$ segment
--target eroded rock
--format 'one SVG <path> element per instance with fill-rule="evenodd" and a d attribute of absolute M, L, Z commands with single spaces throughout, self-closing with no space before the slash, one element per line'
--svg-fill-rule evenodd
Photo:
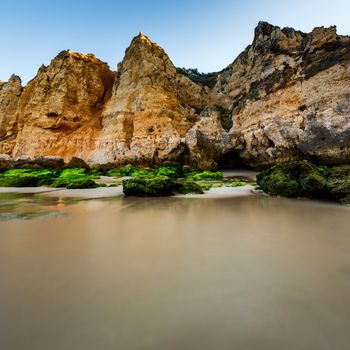
<path fill-rule="evenodd" d="M 0 154 L 7 154 L 13 157 L 26 156 L 33 158 L 41 156 L 58 156 L 68 161 L 74 156 L 91 165 L 103 164 L 110 166 L 129 164 L 153 166 L 168 161 L 186 163 L 199 168 L 215 168 L 219 161 L 221 166 L 243 162 L 254 167 L 262 167 L 283 161 L 309 159 L 324 163 L 348 163 L 350 158 L 350 37 L 337 35 L 335 27 L 326 28 L 318 27 L 308 34 L 289 28 L 280 28 L 261 21 L 255 30 L 254 42 L 246 48 L 230 66 L 218 73 L 202 74 L 196 70 L 177 69 L 162 48 L 141 33 L 133 39 L 116 73 L 94 56 L 63 51 L 46 67 L 42 65 L 37 75 L 23 90 L 19 78 L 14 76 L 6 83 L 0 82 Z"/>

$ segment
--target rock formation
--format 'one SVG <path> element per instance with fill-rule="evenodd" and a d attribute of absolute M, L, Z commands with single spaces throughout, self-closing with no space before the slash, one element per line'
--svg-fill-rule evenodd
<path fill-rule="evenodd" d="M 184 156 L 186 146 L 183 139 L 194 124 L 207 104 L 207 94 L 203 88 L 182 75 L 176 73 L 176 69 L 162 48 L 151 41 L 141 33 L 131 41 L 132 43 L 126 52 L 124 60 L 120 65 L 114 84 L 111 98 L 106 104 L 103 113 L 101 134 L 95 145 L 95 150 L 92 154 L 90 161 L 94 163 L 102 163 L 113 162 L 121 164 L 130 163 L 149 165 L 166 160 L 174 160 Z"/>
<path fill-rule="evenodd" d="M 53 60 L 48 67 L 42 66 L 39 70 L 37 76 L 26 85 L 19 99 L 15 118 L 16 122 L 16 128 L 12 129 L 14 141 L 4 140 L 1 144 L 3 150 L 9 149 L 12 156 L 17 157 L 25 155 L 30 157 L 47 156 L 61 156 L 67 160 L 74 156 L 87 159 L 93 150 L 94 143 L 101 126 L 101 114 L 105 101 L 109 98 L 115 75 L 106 64 L 97 59 L 92 55 L 83 55 L 64 50 Z"/>
<path fill-rule="evenodd" d="M 217 83 L 212 92 L 217 98 L 217 103 L 230 112 L 233 125 L 230 131 L 234 136 L 232 140 L 233 148 L 239 150 L 241 156 L 249 165 L 260 166 L 287 160 L 309 158 L 325 163 L 344 163 L 350 161 L 350 38 L 337 35 L 335 27 L 327 28 L 315 28 L 309 35 L 290 28 L 281 29 L 261 21 L 256 29 L 253 44 L 240 54 L 233 64 L 219 74 Z"/>
<path fill-rule="evenodd" d="M 230 66 L 218 73 L 201 74 L 196 70 L 177 69 L 163 50 L 141 33 L 133 39 L 117 72 L 112 72 L 107 65 L 93 56 L 63 51 L 46 67 L 42 65 L 37 75 L 22 91 L 20 79 L 13 75 L 7 84 L 0 82 L 0 153 L 16 157 L 61 156 L 67 161 L 73 157 L 82 158 L 91 165 L 104 163 L 152 165 L 168 160 L 181 162 L 204 168 L 213 168 L 219 161 L 224 166 L 241 160 L 252 166 L 264 166 L 281 161 L 306 158 L 324 163 L 345 163 L 350 161 L 350 37 L 337 35 L 335 27 L 314 29 L 310 35 L 290 28 L 280 28 L 261 21 L 256 29 L 253 43 L 245 49 Z"/>
<path fill-rule="evenodd" d="M 13 74 L 7 83 L 0 82 L 0 154 L 5 153 L 11 153 L 12 149 L 7 146 L 14 138 L 16 127 L 17 117 L 16 117 L 19 99 L 21 95 L 22 91 L 21 79 Z"/>

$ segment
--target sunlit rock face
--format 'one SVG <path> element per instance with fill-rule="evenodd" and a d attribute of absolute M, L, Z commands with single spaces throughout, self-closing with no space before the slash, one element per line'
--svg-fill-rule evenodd
<path fill-rule="evenodd" d="M 342 163 L 350 161 L 350 38 L 343 36 L 338 36 L 335 27 L 327 28 L 315 28 L 309 35 L 290 28 L 281 29 L 261 21 L 256 29 L 253 43 L 225 70 L 219 75 L 217 83 L 212 92 L 222 107 L 229 111 L 232 122 L 231 133 L 235 135 L 232 140 L 233 147 L 237 149 L 246 163 L 256 167 L 293 159 L 309 158 L 326 163 Z"/>
<path fill-rule="evenodd" d="M 23 90 L 19 78 L 14 76 L 6 83 L 0 82 L 0 154 L 8 154 L 14 157 L 60 156 L 67 160 L 74 156 L 81 158 L 91 165 L 110 163 L 121 165 L 129 163 L 152 166 L 168 160 L 180 162 L 203 168 L 214 168 L 220 161 L 232 165 L 236 158 L 252 166 L 264 166 L 281 161 L 306 158 L 324 163 L 344 163 L 350 161 L 350 37 L 337 35 L 335 27 L 315 29 L 308 34 L 289 28 L 280 28 L 261 21 L 256 29 L 253 43 L 227 68 L 216 74 L 201 74 L 196 70 L 176 69 L 163 49 L 141 33 L 133 39 L 117 72 L 112 72 L 107 65 L 94 56 L 62 51 L 47 67 L 43 66 Z"/>
<path fill-rule="evenodd" d="M 102 132 L 95 145 L 95 151 L 91 154 L 90 162 L 97 163 L 115 162 L 120 164 L 131 163 L 149 165 L 167 160 L 177 160 L 181 158 L 188 160 L 190 156 L 185 141 L 187 133 L 200 117 L 201 112 L 207 104 L 207 93 L 203 88 L 182 75 L 176 73 L 176 69 L 163 49 L 140 33 L 132 42 L 126 52 L 124 60 L 119 66 L 118 73 L 113 86 L 112 96 L 105 106 L 102 119 Z"/>
<path fill-rule="evenodd" d="M 23 91 L 18 102 L 17 117 L 17 128 L 18 132 L 12 152 L 13 157 L 24 155 L 31 157 L 46 155 L 60 156 L 67 160 L 74 156 L 78 156 L 82 158 L 88 158 L 94 146 L 94 141 L 101 128 L 101 115 L 104 104 L 111 92 L 115 75 L 106 64 L 97 59 L 92 55 L 84 55 L 63 50 L 57 57 L 53 59 L 48 67 L 42 66 L 34 79 L 30 81 Z"/>
<path fill-rule="evenodd" d="M 17 133 L 17 114 L 18 104 L 22 91 L 22 86 L 20 78 L 18 76 L 12 75 L 8 82 L 0 82 L 0 154 L 8 154 L 12 152 L 14 141 L 16 137 Z"/>

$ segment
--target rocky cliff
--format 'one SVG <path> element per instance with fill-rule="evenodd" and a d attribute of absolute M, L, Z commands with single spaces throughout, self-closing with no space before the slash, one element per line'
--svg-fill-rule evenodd
<path fill-rule="evenodd" d="M 82 158 L 91 164 L 113 163 L 122 165 L 128 163 L 151 165 L 168 160 L 180 161 L 204 168 L 212 168 L 219 162 L 224 166 L 242 160 L 251 166 L 263 166 L 286 160 L 307 158 L 325 163 L 347 163 L 350 159 L 350 37 L 337 35 L 336 28 L 316 28 L 308 34 L 289 28 L 280 28 L 261 21 L 256 29 L 253 43 L 228 67 L 219 73 L 201 74 L 196 70 L 177 69 L 163 50 L 141 33 L 133 39 L 117 72 L 112 72 L 107 65 L 93 56 L 63 51 L 46 67 L 41 67 L 36 76 L 23 90 L 19 78 L 14 76 L 6 83 L 0 82 L 0 152 L 16 157 L 59 156 L 67 160 L 74 156 Z"/>
<path fill-rule="evenodd" d="M 63 51 L 53 60 L 48 67 L 41 66 L 36 77 L 27 84 L 22 93 L 16 95 L 16 112 L 11 112 L 10 116 L 17 127 L 8 130 L 8 137 L 0 143 L 2 153 L 10 153 L 13 157 L 26 156 L 31 157 L 44 156 L 61 156 L 67 160 L 74 156 L 87 159 L 93 150 L 94 142 L 101 127 L 101 117 L 103 106 L 110 96 L 115 75 L 106 64 L 97 59 L 92 55 L 84 55 L 67 51 Z M 0 91 L 0 102 L 6 96 Z"/>
<path fill-rule="evenodd" d="M 2 152 L 0 150 L 0 153 L 11 153 L 11 148 L 5 147 L 11 140 L 15 134 L 17 118 L 17 112 L 18 104 L 22 91 L 21 79 L 13 74 L 7 83 L 0 82 L 0 145 Z"/>
<path fill-rule="evenodd" d="M 225 70 L 219 75 L 217 83 L 212 92 L 217 98 L 217 103 L 229 111 L 232 120 L 233 148 L 239 150 L 241 157 L 250 165 L 264 165 L 286 160 L 308 158 L 327 163 L 342 163 L 350 161 L 350 38 L 337 35 L 335 27 L 325 28 L 315 28 L 309 35 L 290 28 L 281 29 L 261 21 L 256 29 L 253 43 Z"/>
<path fill-rule="evenodd" d="M 176 69 L 163 49 L 140 33 L 132 42 L 126 52 L 124 60 L 119 66 L 118 73 L 115 80 L 111 97 L 104 107 L 101 133 L 95 145 L 95 150 L 92 154 L 90 161 L 97 163 L 115 162 L 120 164 L 127 163 L 134 163 L 148 165 L 166 160 L 177 160 L 186 156 L 186 147 L 184 140 L 188 132 L 198 119 L 200 113 L 208 103 L 208 95 L 203 88 L 182 75 L 176 73 Z"/>

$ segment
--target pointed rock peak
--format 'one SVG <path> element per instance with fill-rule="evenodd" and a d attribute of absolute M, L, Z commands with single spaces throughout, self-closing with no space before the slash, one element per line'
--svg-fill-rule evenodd
<path fill-rule="evenodd" d="M 12 74 L 8 81 L 6 82 L 4 82 L 0 81 L 0 89 L 8 92 L 17 94 L 21 92 L 22 90 L 22 82 L 19 76 Z"/>
<path fill-rule="evenodd" d="M 22 82 L 20 77 L 14 74 L 12 74 L 9 80 L 9 84 L 10 82 L 13 83 L 17 83 L 21 84 Z"/>
<path fill-rule="evenodd" d="M 68 49 L 66 50 L 64 50 L 60 52 L 59 53 L 55 58 L 56 59 L 63 58 L 61 59 L 65 58 L 68 58 L 69 56 L 70 50 Z"/>
<path fill-rule="evenodd" d="M 153 48 L 159 48 L 159 46 L 155 43 L 150 40 L 148 36 L 141 32 L 139 32 L 139 34 L 133 38 L 133 39 L 130 46 L 136 45 L 147 46 Z"/>
<path fill-rule="evenodd" d="M 261 39 L 261 37 L 267 36 L 271 36 L 272 32 L 276 29 L 280 29 L 279 27 L 272 25 L 269 23 L 264 21 L 260 21 L 255 29 L 254 36 L 254 42 L 255 42 Z"/>
<path fill-rule="evenodd" d="M 39 74 L 45 71 L 47 67 L 47 65 L 46 67 L 43 63 L 39 68 L 37 74 Z"/>
<path fill-rule="evenodd" d="M 145 59 L 153 61 L 157 57 L 163 60 L 169 60 L 169 58 L 163 49 L 155 43 L 150 40 L 147 36 L 141 32 L 133 38 L 131 43 L 129 47 L 125 50 L 125 56 L 123 60 L 122 65 L 127 61 L 131 60 L 134 61 L 141 61 Z"/>

